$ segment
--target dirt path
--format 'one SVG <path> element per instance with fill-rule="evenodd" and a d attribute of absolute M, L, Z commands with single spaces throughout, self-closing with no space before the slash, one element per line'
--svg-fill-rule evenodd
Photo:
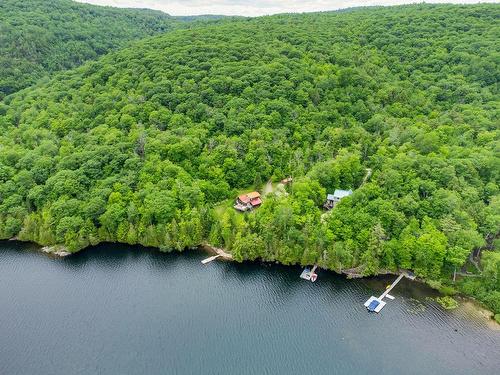
<path fill-rule="evenodd" d="M 372 169 L 370 168 L 366 168 L 366 175 L 365 175 L 361 184 L 362 187 L 371 176 L 372 174 Z"/>
<path fill-rule="evenodd" d="M 267 195 L 273 193 L 274 191 L 274 187 L 271 180 L 269 180 L 264 186 L 263 191 L 263 195 Z"/>

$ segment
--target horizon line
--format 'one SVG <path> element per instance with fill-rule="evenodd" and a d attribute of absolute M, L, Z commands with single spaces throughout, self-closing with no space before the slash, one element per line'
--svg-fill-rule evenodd
<path fill-rule="evenodd" d="M 363 1 L 360 0 L 348 1 L 353 4 L 346 4 L 346 6 L 334 7 L 326 9 L 294 10 L 280 10 L 274 8 L 268 12 L 264 12 L 257 14 L 247 14 L 243 11 L 235 11 L 235 13 L 219 11 L 210 12 L 204 11 L 191 13 L 185 12 L 174 12 L 167 10 L 167 3 L 163 6 L 156 1 L 152 5 L 147 1 L 140 5 L 135 6 L 131 0 L 73 0 L 73 1 L 84 4 L 121 9 L 139 9 L 159 11 L 173 17 L 190 17 L 213 16 L 236 17 L 254 18 L 284 14 L 296 14 L 315 13 L 334 12 L 343 10 L 367 8 L 403 6 L 406 5 L 449 5 L 500 4 L 497 0 L 461 0 L 456 1 L 452 0 L 430 0 L 424 1 L 390 0 L 385 0 Z M 251 7 L 257 9 L 265 9 L 265 7 Z M 121 1 L 125 3 L 121 6 L 117 3 Z"/>

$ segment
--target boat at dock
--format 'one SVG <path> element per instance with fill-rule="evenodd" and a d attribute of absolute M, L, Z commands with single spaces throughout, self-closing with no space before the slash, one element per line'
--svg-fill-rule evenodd
<path fill-rule="evenodd" d="M 316 264 L 311 270 L 309 267 L 305 267 L 300 276 L 300 278 L 313 282 L 315 282 L 316 281 L 318 276 L 315 272 L 318 267 Z"/>

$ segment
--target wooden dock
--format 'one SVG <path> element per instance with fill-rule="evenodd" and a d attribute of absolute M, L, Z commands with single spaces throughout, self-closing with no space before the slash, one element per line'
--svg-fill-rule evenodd
<path fill-rule="evenodd" d="M 379 313 L 386 304 L 386 302 L 382 300 L 387 297 L 389 299 L 394 300 L 395 296 L 389 295 L 389 293 L 401 280 L 404 276 L 411 278 L 406 272 L 402 272 L 394 282 L 377 298 L 372 295 L 363 305 L 370 311 Z"/>
<path fill-rule="evenodd" d="M 202 264 L 206 264 L 211 262 L 216 259 L 222 256 L 223 255 L 217 254 L 219 255 L 215 255 L 205 259 L 201 261 Z"/>
<path fill-rule="evenodd" d="M 403 274 L 404 273 L 400 274 L 396 280 L 386 289 L 382 295 L 380 295 L 378 299 L 381 300 L 386 297 L 389 293 L 399 282 L 405 275 Z"/>

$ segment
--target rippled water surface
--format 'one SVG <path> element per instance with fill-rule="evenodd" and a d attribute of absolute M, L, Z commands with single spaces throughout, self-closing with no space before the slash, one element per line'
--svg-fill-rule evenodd
<path fill-rule="evenodd" d="M 391 292 L 395 297 L 379 315 L 369 314 L 362 304 L 370 295 L 378 295 L 393 278 L 353 281 L 322 271 L 315 284 L 299 279 L 300 268 L 292 267 L 216 262 L 204 266 L 199 262 L 207 255 L 196 251 L 171 254 L 124 246 L 103 245 L 64 259 L 51 259 L 36 252 L 31 245 L 0 242 L 0 375 L 23 374 L 299 374 L 500 374 L 500 331 L 494 331 L 472 311 L 461 309 L 450 312 L 444 311 L 428 298 L 433 293 L 424 286 L 404 280 Z"/>

